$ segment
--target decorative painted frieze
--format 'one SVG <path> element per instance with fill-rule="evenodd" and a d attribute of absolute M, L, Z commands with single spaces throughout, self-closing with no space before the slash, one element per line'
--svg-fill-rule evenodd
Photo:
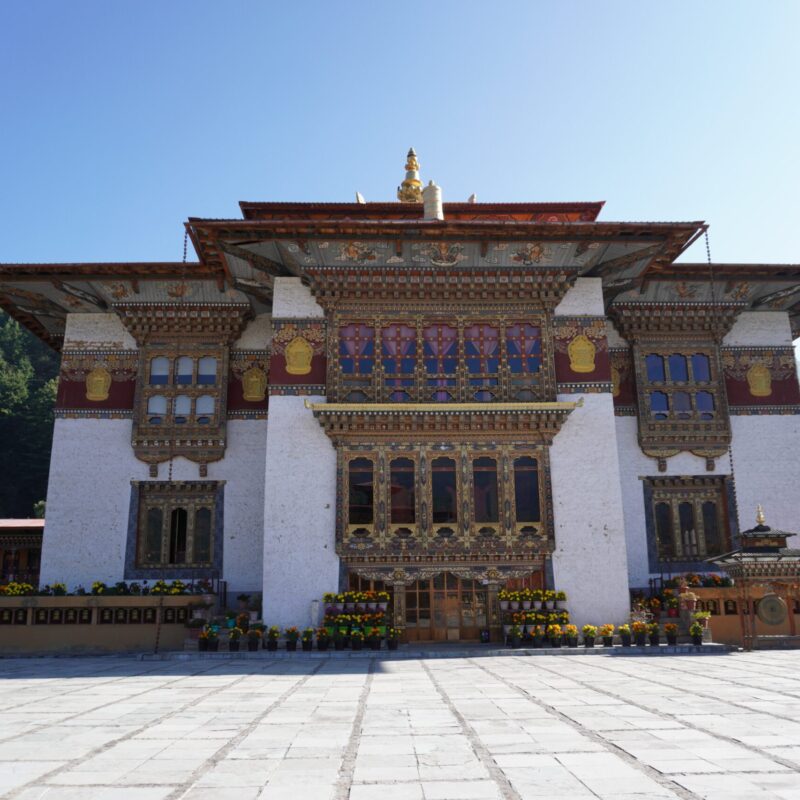
<path fill-rule="evenodd" d="M 738 415 L 781 414 L 800 414 L 800 388 L 798 384 L 794 350 L 790 347 L 754 348 L 748 347 L 725 347 L 720 350 L 730 413 Z"/>
<path fill-rule="evenodd" d="M 113 413 L 119 416 L 129 416 L 133 408 L 138 364 L 138 351 L 128 351 L 104 349 L 88 350 L 65 350 L 62 355 L 55 409 L 56 415 L 60 417 L 80 416 L 109 418 L 109 414 Z"/>
<path fill-rule="evenodd" d="M 605 392 L 611 391 L 611 376 L 608 344 L 606 334 L 605 318 L 593 316 L 582 316 L 578 317 L 553 317 L 553 336 L 554 358 L 558 393 L 572 393 Z"/>
<path fill-rule="evenodd" d="M 324 321 L 303 319 L 282 319 L 273 321 L 273 331 L 272 350 L 269 367 L 270 381 L 269 394 L 324 394 L 326 379 L 327 360 L 325 355 L 326 325 Z"/>
<path fill-rule="evenodd" d="M 263 418 L 267 417 L 270 359 L 270 353 L 265 350 L 235 350 L 230 353 L 228 382 L 227 413 L 229 418 Z"/>
<path fill-rule="evenodd" d="M 619 416 L 636 416 L 636 385 L 630 348 L 610 348 L 609 352 L 612 392 L 615 414 Z"/>

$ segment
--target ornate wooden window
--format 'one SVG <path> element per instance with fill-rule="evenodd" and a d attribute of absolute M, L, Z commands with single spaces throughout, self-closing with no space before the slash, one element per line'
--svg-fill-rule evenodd
<path fill-rule="evenodd" d="M 724 478 L 700 477 L 693 478 L 676 477 L 648 480 L 646 484 L 646 502 L 653 529 L 653 543 L 659 563 L 681 562 L 698 562 L 715 555 L 719 555 L 731 549 L 727 504 L 727 495 Z"/>
<path fill-rule="evenodd" d="M 501 445 L 493 446 L 420 444 L 403 446 L 398 450 L 392 445 L 343 447 L 340 496 L 342 522 L 337 541 L 340 555 L 358 558 L 365 554 L 372 558 L 383 552 L 394 560 L 406 554 L 427 557 L 433 554 L 492 552 L 530 554 L 549 547 L 549 521 L 547 496 L 546 448 Z"/>
<path fill-rule="evenodd" d="M 353 402 L 454 402 L 531 401 L 553 399 L 552 365 L 545 356 L 543 319 L 536 317 L 527 320 L 502 316 L 492 319 L 457 318 L 437 319 L 426 315 L 390 320 L 382 317 L 369 321 L 337 317 L 331 327 L 331 340 L 329 389 L 332 399 Z"/>
<path fill-rule="evenodd" d="M 216 514 L 219 484 L 215 482 L 144 482 L 138 484 L 139 496 L 138 519 L 134 568 L 140 570 L 178 570 L 211 568 L 214 564 Z"/>
<path fill-rule="evenodd" d="M 714 419 L 716 410 L 715 395 L 718 390 L 717 382 L 712 380 L 711 359 L 706 353 L 647 353 L 644 357 L 646 376 L 646 389 L 651 419 L 665 421 L 672 419 L 709 421 Z"/>

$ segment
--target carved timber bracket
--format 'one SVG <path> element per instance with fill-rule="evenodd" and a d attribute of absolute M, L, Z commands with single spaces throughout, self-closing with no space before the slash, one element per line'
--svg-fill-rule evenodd
<path fill-rule="evenodd" d="M 186 342 L 202 341 L 225 345 L 229 344 L 237 339 L 252 314 L 249 304 L 234 304 L 228 303 L 210 304 L 184 303 L 177 300 L 173 304 L 155 303 L 131 303 L 119 304 L 114 307 L 123 323 L 140 346 L 154 342 L 167 342 L 174 343 L 178 340 Z"/>
<path fill-rule="evenodd" d="M 747 308 L 747 303 L 649 303 L 616 303 L 609 308 L 609 314 L 621 334 L 630 341 L 634 341 L 644 336 L 663 335 L 674 337 L 712 337 L 719 340 L 731 329 L 739 313 Z"/>

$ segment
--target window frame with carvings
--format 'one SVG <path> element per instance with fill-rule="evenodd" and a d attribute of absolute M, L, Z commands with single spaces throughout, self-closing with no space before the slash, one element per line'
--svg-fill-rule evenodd
<path fill-rule="evenodd" d="M 335 402 L 452 402 L 456 403 L 549 401 L 555 399 L 555 383 L 551 321 L 548 314 L 539 309 L 517 313 L 477 314 L 414 313 L 368 316 L 343 312 L 334 313 L 328 332 L 328 396 Z M 348 334 L 356 329 L 370 329 L 370 336 L 357 339 L 372 342 L 370 353 L 352 352 L 359 344 Z M 536 336 L 524 337 L 513 332 L 515 328 L 536 330 Z M 363 361 L 366 369 L 359 368 Z"/>
<path fill-rule="evenodd" d="M 224 481 L 133 481 L 132 488 L 125 575 L 127 579 L 158 578 L 167 575 L 173 578 L 218 578 L 222 567 Z M 200 538 L 199 526 L 202 518 L 207 520 L 207 543 L 203 558 L 194 558 L 194 552 Z M 183 535 L 183 559 L 172 552 L 177 551 L 182 519 L 180 511 L 184 514 Z M 148 557 L 148 552 L 158 550 L 158 558 Z"/>
<path fill-rule="evenodd" d="M 445 555 L 450 551 L 445 541 L 452 538 L 454 553 L 475 553 L 478 559 L 483 552 L 531 553 L 529 545 L 533 542 L 544 552 L 552 543 L 548 447 L 535 445 L 411 444 L 370 446 L 367 445 L 345 446 L 340 451 L 339 519 L 342 521 L 337 535 L 337 549 L 348 560 L 364 555 L 383 554 L 401 561 L 410 557 L 428 556 L 432 546 Z M 413 464 L 414 522 L 395 522 L 392 518 L 392 466 L 396 461 L 410 462 Z M 352 498 L 360 496 L 351 488 L 351 474 L 372 476 L 370 490 L 372 494 L 371 522 L 354 522 Z M 538 490 L 535 503 L 529 503 L 538 519 L 517 519 L 518 511 L 524 504 L 516 497 L 521 485 L 531 485 L 530 476 L 533 476 Z M 436 468 L 451 465 L 441 489 L 451 491 L 455 486 L 453 502 L 447 503 L 448 519 L 437 519 L 437 506 L 445 509 L 437 498 Z M 493 498 L 489 514 L 478 514 L 478 495 L 488 487 Z M 527 460 L 528 482 L 525 484 L 517 476 L 517 463 Z M 360 513 L 364 513 L 360 504 L 355 507 Z"/>
<path fill-rule="evenodd" d="M 651 477 L 643 479 L 650 572 L 657 573 L 712 569 L 705 559 L 729 552 L 733 548 L 735 517 L 731 510 L 732 496 L 729 476 L 672 476 L 668 477 Z M 707 513 L 709 503 L 713 504 L 717 543 L 715 547 L 710 545 L 709 517 Z M 691 513 L 691 528 L 687 522 L 687 513 Z"/>

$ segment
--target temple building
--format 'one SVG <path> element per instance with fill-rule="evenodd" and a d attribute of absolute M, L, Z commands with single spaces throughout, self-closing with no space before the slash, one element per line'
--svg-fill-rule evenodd
<path fill-rule="evenodd" d="M 316 203 L 242 202 L 242 219 L 188 219 L 185 228 L 199 260 L 185 263 L 0 264 L 0 306 L 62 354 L 40 580 L 68 584 L 206 577 L 225 582 L 229 594 L 263 592 L 264 619 L 271 624 L 307 626 L 323 593 L 366 586 L 392 592 L 395 618 L 411 640 L 476 639 L 483 628 L 497 628 L 497 591 L 506 586 L 564 590 L 575 623 L 619 623 L 629 614 L 629 589 L 678 572 L 712 570 L 708 560 L 738 547 L 738 521 L 761 502 L 776 528 L 797 529 L 800 516 L 800 398 L 792 342 L 800 327 L 800 265 L 685 263 L 676 259 L 707 232 L 705 222 L 598 222 L 603 203 L 442 203 L 442 189 L 421 179 L 413 150 L 395 202 Z"/>

